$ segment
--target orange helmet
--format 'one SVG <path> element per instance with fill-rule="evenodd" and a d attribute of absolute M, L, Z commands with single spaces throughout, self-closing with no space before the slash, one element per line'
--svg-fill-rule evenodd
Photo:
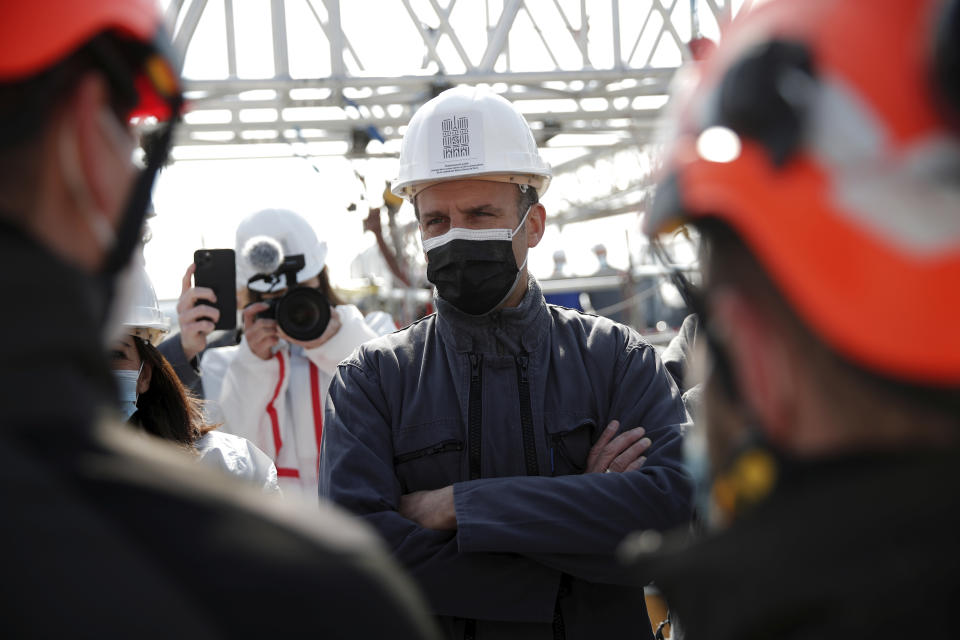
<path fill-rule="evenodd" d="M 960 0 L 782 0 L 762 5 L 732 23 L 715 55 L 703 64 L 700 83 L 679 112 L 678 134 L 665 160 L 665 174 L 643 228 L 651 236 L 699 218 L 719 218 L 739 233 L 804 323 L 841 355 L 878 374 L 937 387 L 960 384 L 960 206 Z"/>
<path fill-rule="evenodd" d="M 162 20 L 156 0 L 43 0 L 13 1 L 4 2 L 0 24 L 0 42 L 4 42 L 4 52 L 0 59 L 0 83 L 16 82 L 48 69 L 99 35 L 106 33 L 147 45 L 155 54 L 146 57 L 134 80 L 139 100 L 132 116 L 153 116 L 163 119 L 169 118 L 171 108 L 179 102 L 180 86 L 178 68 L 168 41 L 162 34 Z"/>

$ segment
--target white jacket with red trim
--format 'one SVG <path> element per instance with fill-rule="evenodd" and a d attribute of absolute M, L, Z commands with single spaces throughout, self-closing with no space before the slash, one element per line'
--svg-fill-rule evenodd
<path fill-rule="evenodd" d="M 385 326 L 378 322 L 376 332 L 366 321 L 354 305 L 336 306 L 342 326 L 330 340 L 316 348 L 307 349 L 281 341 L 270 360 L 263 360 L 253 354 L 244 337 L 238 346 L 214 349 L 205 354 L 201 366 L 205 394 L 208 400 L 208 420 L 224 423 L 220 430 L 246 438 L 266 453 L 276 464 L 280 487 L 284 493 L 301 492 L 313 499 L 317 494 L 317 471 L 325 402 L 329 385 L 339 363 L 353 352 L 360 344 L 385 332 Z"/>

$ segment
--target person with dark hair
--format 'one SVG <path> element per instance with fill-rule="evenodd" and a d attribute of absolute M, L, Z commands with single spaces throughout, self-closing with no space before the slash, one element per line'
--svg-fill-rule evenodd
<path fill-rule="evenodd" d="M 279 493 L 276 467 L 268 456 L 244 438 L 217 430 L 217 425 L 206 425 L 201 401 L 192 396 L 182 384 L 171 366 L 154 345 L 166 334 L 168 321 L 161 313 L 153 287 L 145 271 L 138 268 L 137 291 L 123 323 L 128 333 L 116 341 L 111 349 L 111 363 L 120 391 L 121 410 L 129 423 L 154 436 L 177 443 L 196 456 L 201 463 L 226 471 L 270 493 Z"/>
<path fill-rule="evenodd" d="M 704 62 L 699 85 L 680 103 L 664 174 L 643 225 L 657 251 L 671 264 L 660 238 L 686 224 L 696 229 L 702 241 L 702 287 L 677 272 L 674 278 L 699 319 L 697 340 L 703 348 L 702 445 L 690 448 L 690 465 L 700 475 L 700 502 L 712 531 L 688 545 L 665 544 L 657 556 L 639 555 L 643 573 L 652 573 L 690 639 L 957 637 L 956 598 L 960 590 L 960 553 L 955 536 L 960 518 L 960 341 L 957 288 L 960 283 L 960 0 L 772 0 L 735 19 L 715 55 Z"/>
<path fill-rule="evenodd" d="M 0 296 L 8 306 L 0 339 L 0 508 L 4 519 L 0 539 L 4 554 L 0 576 L 0 635 L 7 637 L 61 637 L 136 638 L 286 636 L 309 629 L 321 637 L 432 638 L 435 632 L 415 591 L 366 526 L 332 506 L 301 511 L 196 464 L 176 446 L 138 434 L 117 418 L 115 379 L 109 366 L 108 345 L 123 333 L 131 259 L 139 244 L 153 180 L 165 161 L 183 104 L 179 75 L 155 0 L 33 0 L 3 3 L 0 19 L 0 282 Z M 135 161 L 134 115 L 147 116 L 159 132 L 139 166 Z"/>
<path fill-rule="evenodd" d="M 420 583 L 448 638 L 652 638 L 641 577 L 622 570 L 614 553 L 620 541 L 634 529 L 667 530 L 690 521 L 692 484 L 681 463 L 682 432 L 689 420 L 678 391 L 653 349 L 632 329 L 609 320 L 546 303 L 536 279 L 527 274 L 527 256 L 544 236 L 546 212 L 539 200 L 552 176 L 521 113 L 503 97 L 478 87 L 458 87 L 444 92 L 417 110 L 401 143 L 400 177 L 392 183 L 394 193 L 411 199 L 419 222 L 429 279 L 437 288 L 436 312 L 402 330 L 365 343 L 338 367 L 330 387 L 320 471 L 320 493 L 371 522 Z"/>
<path fill-rule="evenodd" d="M 172 369 L 153 344 L 133 334 L 128 334 L 115 342 L 111 349 L 111 363 L 121 391 L 121 407 L 130 423 L 157 437 L 177 443 L 191 449 L 208 429 L 203 424 L 201 403 L 188 395 L 175 375 L 171 378 Z"/>

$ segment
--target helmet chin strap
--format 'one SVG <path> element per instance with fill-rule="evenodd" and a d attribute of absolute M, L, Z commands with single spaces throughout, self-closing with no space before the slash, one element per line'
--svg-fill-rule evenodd
<path fill-rule="evenodd" d="M 707 384 L 717 384 L 725 402 L 735 409 L 743 424 L 743 433 L 737 444 L 724 453 L 716 468 L 710 469 L 710 499 L 717 513 L 704 514 L 712 521 L 716 515 L 721 523 L 730 521 L 767 497 L 775 488 L 787 459 L 768 439 L 759 419 L 746 402 L 735 375 L 730 355 L 717 335 L 705 296 L 672 263 L 664 248 L 656 237 L 649 244 L 661 263 L 670 267 L 670 276 L 689 309 L 699 317 L 700 330 L 698 339 L 704 340 L 711 366 Z"/>
<path fill-rule="evenodd" d="M 774 489 L 780 475 L 784 458 L 766 436 L 759 420 L 747 403 L 734 376 L 729 355 L 707 322 L 701 320 L 701 325 L 712 365 L 710 376 L 718 384 L 725 401 L 734 407 L 743 424 L 743 432 L 738 442 L 725 453 L 717 468 L 712 473 L 711 499 L 722 520 L 728 522 L 767 497 Z"/>
<path fill-rule="evenodd" d="M 145 149 L 145 167 L 139 172 L 134 181 L 113 240 L 110 244 L 98 277 L 103 295 L 101 327 L 107 339 L 117 331 L 120 325 L 119 318 L 130 279 L 130 270 L 124 271 L 130 263 L 135 250 L 142 238 L 143 227 L 150 201 L 154 182 L 168 155 L 172 142 L 174 124 L 181 108 L 182 98 L 176 97 L 171 103 L 172 118 Z"/>
<path fill-rule="evenodd" d="M 102 272 L 106 275 L 116 275 L 126 266 L 135 248 L 141 240 L 143 227 L 152 194 L 152 189 L 157 175 L 165 162 L 172 144 L 173 126 L 173 119 L 162 128 L 160 135 L 148 144 L 145 153 L 145 166 L 138 174 L 131 189 L 116 235 L 116 240 L 107 256 Z M 177 99 L 172 107 L 172 113 L 179 113 L 181 100 Z"/>

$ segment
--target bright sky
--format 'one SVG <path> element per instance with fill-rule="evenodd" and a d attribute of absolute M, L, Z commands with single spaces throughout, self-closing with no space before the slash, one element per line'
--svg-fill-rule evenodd
<path fill-rule="evenodd" d="M 153 196 L 157 215 L 151 222 L 153 240 L 146 247 L 147 268 L 161 301 L 179 297 L 181 277 L 196 249 L 233 247 L 236 225 L 248 214 L 267 207 L 290 208 L 304 215 L 330 247 L 327 262 L 334 283 L 345 283 L 353 257 L 374 244 L 373 236 L 361 232 L 366 208 L 360 200 L 361 188 L 353 169 L 364 174 L 372 188 L 370 200 L 378 200 L 384 180 L 394 178 L 398 167 L 395 159 L 349 161 L 337 156 L 302 158 L 187 160 L 181 158 L 198 155 L 197 148 L 175 150 L 176 161 L 161 174 Z M 341 0 L 342 24 L 368 75 L 385 76 L 414 73 L 422 64 L 424 49 L 400 0 Z M 550 229 L 540 246 L 530 255 L 529 264 L 533 274 L 546 278 L 553 270 L 552 252 L 564 249 L 571 274 L 590 274 L 598 267 L 591 248 L 601 242 L 607 246 L 609 262 L 615 267 L 627 267 L 628 241 L 635 252 L 641 242 L 634 213 Z M 243 78 L 267 78 L 273 75 L 269 0 L 233 1 L 237 37 L 238 75 Z M 292 77 L 323 77 L 330 72 L 328 46 L 305 0 L 286 0 L 290 68 Z M 223 20 L 223 0 L 209 0 L 185 60 L 184 76 L 195 79 L 225 78 L 227 74 Z M 521 12 L 510 43 L 513 70 L 554 68 L 525 14 Z M 484 2 L 461 0 L 452 16 L 453 25 L 473 61 L 481 56 L 486 38 Z M 550 0 L 524 1 L 551 42 L 569 38 Z M 621 24 L 641 23 L 650 2 L 619 0 Z M 610 1 L 593 0 L 589 5 L 591 26 L 610 22 Z M 689 0 L 676 0 L 675 22 L 682 36 L 689 37 Z M 558 61 L 563 68 L 580 68 L 575 47 L 558 47 Z M 563 203 L 559 187 L 545 194 L 544 203 L 550 213 Z M 553 164 L 570 157 L 570 149 L 545 149 L 545 158 Z M 701 8 L 701 29 L 709 37 L 717 32 L 712 18 Z M 654 62 L 655 66 L 676 66 L 680 55 L 667 52 Z M 579 19 L 578 0 L 558 0 L 569 16 Z M 591 40 L 591 51 L 601 62 L 610 44 Z M 490 0 L 492 15 L 498 15 L 501 2 Z M 324 19 L 323 3 L 313 0 L 313 6 Z M 404 205 L 403 219 L 414 217 L 409 205 Z M 243 145 L 242 155 L 251 155 L 255 147 Z M 429 0 L 413 0 L 414 7 L 427 6 Z M 346 211 L 351 202 L 361 206 L 357 211 Z M 451 65 L 447 72 L 456 73 L 463 71 Z M 159 0 L 164 8 L 170 0 Z M 349 72 L 362 74 L 354 66 Z"/>

